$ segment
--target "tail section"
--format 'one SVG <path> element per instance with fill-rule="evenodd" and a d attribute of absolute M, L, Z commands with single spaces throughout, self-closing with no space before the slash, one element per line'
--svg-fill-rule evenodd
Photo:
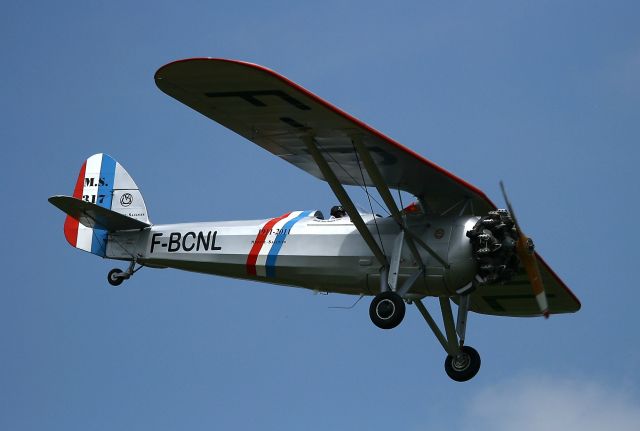
<path fill-rule="evenodd" d="M 73 198 L 94 204 L 98 206 L 136 220 L 146 225 L 150 224 L 145 203 L 137 186 L 126 170 L 114 159 L 108 155 L 100 153 L 89 157 L 82 166 L 74 189 Z M 72 246 L 103 257 L 105 256 L 108 236 L 108 231 L 97 227 L 88 227 L 81 223 L 79 219 L 68 215 L 65 221 L 64 228 L 65 237 Z"/>

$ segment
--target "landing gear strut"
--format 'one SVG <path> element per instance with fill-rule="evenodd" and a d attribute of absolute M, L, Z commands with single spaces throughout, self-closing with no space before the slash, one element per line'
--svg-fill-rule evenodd
<path fill-rule="evenodd" d="M 123 271 L 117 268 L 112 269 L 108 274 L 107 279 L 110 285 L 114 286 L 119 286 L 123 281 L 128 279 L 136 272 L 144 266 L 141 265 L 137 268 L 135 268 L 136 263 L 137 263 L 135 259 L 131 261 L 131 262 L 127 270 Z"/>
<path fill-rule="evenodd" d="M 467 316 L 469 308 L 469 295 L 461 295 L 458 308 L 457 325 L 454 321 L 449 297 L 440 297 L 439 299 L 446 336 L 442 332 L 419 298 L 413 301 L 430 328 L 448 355 L 445 360 L 445 370 L 448 376 L 452 379 L 459 382 L 467 381 L 474 377 L 478 372 L 480 368 L 481 362 L 480 356 L 476 350 L 469 346 L 464 346 Z"/>

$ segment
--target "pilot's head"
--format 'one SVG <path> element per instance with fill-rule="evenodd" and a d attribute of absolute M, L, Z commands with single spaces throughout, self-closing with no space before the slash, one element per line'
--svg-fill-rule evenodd
<path fill-rule="evenodd" d="M 330 211 L 331 216 L 333 216 L 335 218 L 340 218 L 346 216 L 346 212 L 343 207 L 338 205 L 339 206 L 333 206 Z"/>

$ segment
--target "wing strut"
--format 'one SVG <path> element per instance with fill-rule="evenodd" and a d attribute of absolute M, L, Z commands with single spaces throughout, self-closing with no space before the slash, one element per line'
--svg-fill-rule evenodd
<path fill-rule="evenodd" d="M 384 181 L 380 172 L 374 162 L 369 152 L 359 138 L 356 138 L 351 140 L 368 174 L 397 224 L 408 234 L 405 240 L 416 261 L 423 267 L 423 263 L 414 241 L 416 241 L 423 248 L 434 258 L 446 268 L 449 268 L 449 264 L 430 247 L 408 229 L 400 212 L 389 190 L 388 186 Z"/>
<path fill-rule="evenodd" d="M 324 178 L 329 184 L 332 190 L 347 213 L 355 226 L 383 268 L 387 268 L 389 265 L 385 255 L 366 225 L 349 196 L 317 146 L 314 137 L 308 135 L 304 140 L 309 151 L 315 162 L 319 168 Z"/>

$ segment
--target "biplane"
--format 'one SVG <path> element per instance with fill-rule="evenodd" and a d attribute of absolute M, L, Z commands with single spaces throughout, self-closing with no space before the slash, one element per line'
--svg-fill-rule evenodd
<path fill-rule="evenodd" d="M 402 322 L 407 304 L 414 304 L 446 352 L 445 371 L 455 381 L 467 381 L 477 374 L 482 360 L 476 350 L 464 343 L 468 313 L 521 317 L 577 312 L 581 303 L 536 252 L 532 241 L 523 233 L 503 189 L 507 209 L 500 209 L 480 190 L 270 69 L 250 63 L 225 59 L 199 58 L 173 62 L 158 69 L 154 82 L 163 92 L 298 168 L 328 183 L 339 203 L 326 216 L 317 209 L 290 211 L 267 219 L 173 224 L 151 224 L 142 194 L 133 179 L 119 163 L 107 154 L 91 155 L 82 166 L 72 196 L 52 196 L 49 201 L 67 214 L 64 224 L 64 236 L 72 246 L 104 258 L 129 262 L 127 270 L 113 269 L 108 274 L 108 283 L 117 287 L 142 267 L 176 269 L 304 288 L 312 290 L 373 297 L 369 309 L 370 320 L 381 329 L 392 329 Z M 384 216 L 358 209 L 344 186 L 359 186 L 370 196 L 369 190 L 376 190 L 389 214 Z M 427 297 L 436 297 L 442 317 L 443 331 L 422 302 Z M 410 205 L 398 205 L 392 191 L 406 192 L 416 198 Z M 451 302 L 457 305 L 455 319 Z"/>

